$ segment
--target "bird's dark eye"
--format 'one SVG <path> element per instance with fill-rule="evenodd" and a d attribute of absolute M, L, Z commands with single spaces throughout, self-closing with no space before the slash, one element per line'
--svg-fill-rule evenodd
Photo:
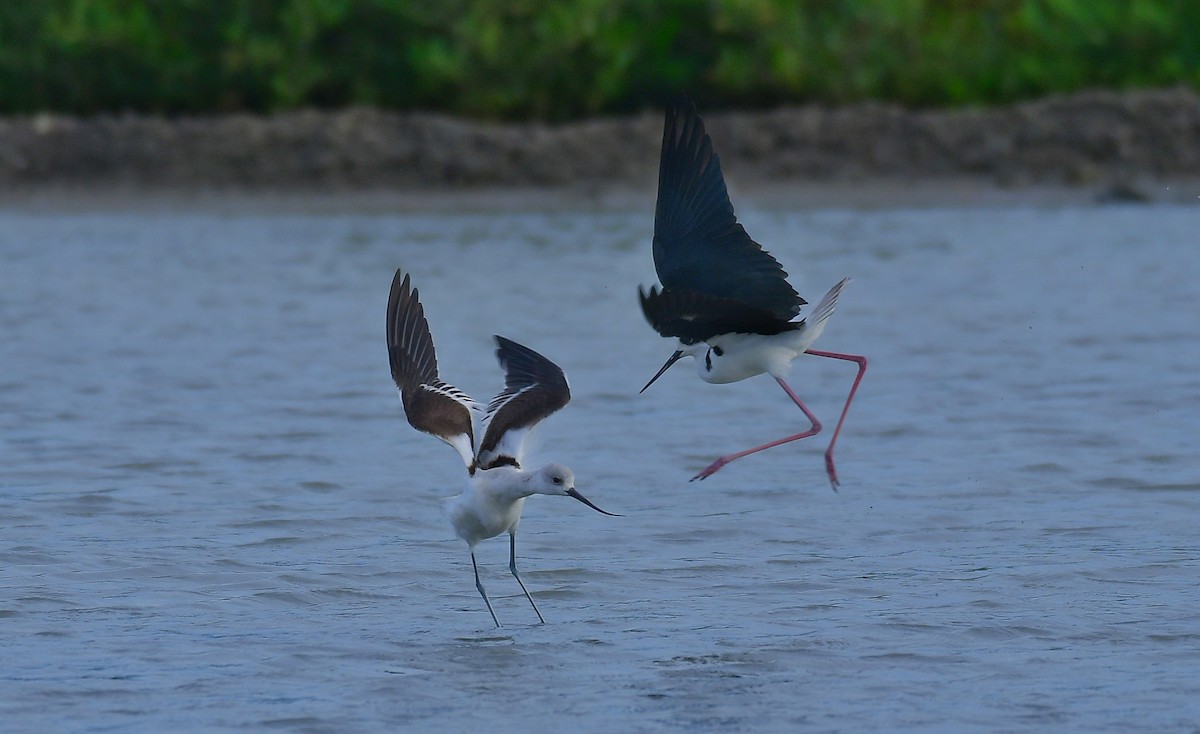
<path fill-rule="evenodd" d="M 723 350 L 720 346 L 715 346 L 711 348 L 715 355 L 719 357 L 723 355 Z"/>
<path fill-rule="evenodd" d="M 563 481 L 561 477 L 555 476 L 552 480 L 554 484 L 559 485 L 557 484 L 562 484 L 562 480 Z"/>

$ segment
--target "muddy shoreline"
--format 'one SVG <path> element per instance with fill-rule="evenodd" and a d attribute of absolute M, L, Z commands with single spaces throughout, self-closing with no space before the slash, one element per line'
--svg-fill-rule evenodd
<path fill-rule="evenodd" d="M 662 130 L 659 112 L 561 125 L 480 123 L 436 115 L 357 108 L 340 111 L 302 111 L 269 116 L 235 115 L 173 118 L 133 115 L 82 118 L 54 115 L 0 118 L 0 195 L 7 201 L 84 192 L 100 201 L 138 191 L 167 195 L 204 190 L 219 200 L 245 192 L 270 192 L 285 200 L 332 193 L 357 199 L 364 205 L 394 206 L 397 198 L 416 204 L 454 192 L 493 201 L 510 195 L 552 202 L 594 199 L 599 206 L 620 205 L 623 197 L 652 192 Z M 809 191 L 818 204 L 858 195 L 867 205 L 893 196 L 971 201 L 981 196 L 1022 198 L 1057 191 L 1060 196 L 1124 201 L 1194 200 L 1200 173 L 1200 94 L 1188 88 L 1129 92 L 1094 91 L 991 109 L 919 112 L 875 103 L 835 108 L 804 106 L 761 112 L 712 112 L 705 117 L 732 185 L 769 195 L 783 185 Z"/>

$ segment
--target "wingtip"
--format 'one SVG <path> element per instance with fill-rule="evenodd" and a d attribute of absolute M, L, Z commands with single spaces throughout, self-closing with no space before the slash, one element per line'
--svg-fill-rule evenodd
<path fill-rule="evenodd" d="M 520 352 L 522 348 L 520 344 L 503 336 L 497 334 L 493 334 L 493 338 L 496 345 L 495 356 L 502 369 L 508 371 L 508 359 Z"/>
<path fill-rule="evenodd" d="M 389 294 L 388 313 L 388 329 L 390 334 L 395 325 L 395 321 L 399 318 L 399 312 L 402 302 L 416 302 L 419 308 L 419 292 L 412 286 L 410 274 L 405 272 L 402 268 L 396 268 Z"/>
<path fill-rule="evenodd" d="M 401 268 L 397 268 L 394 274 L 389 293 L 386 318 L 387 342 L 390 352 L 395 347 L 397 322 L 399 315 L 400 303 L 404 294 L 407 290 L 408 281 Z"/>
<path fill-rule="evenodd" d="M 404 292 L 411 290 L 411 277 L 409 273 L 405 272 L 403 268 L 398 267 L 394 274 L 392 284 L 392 293 Z"/>
<path fill-rule="evenodd" d="M 397 268 L 392 284 L 387 311 L 387 342 L 390 364 L 393 380 L 403 395 L 417 384 L 438 379 L 436 352 L 420 298 L 419 290 L 413 286 L 411 276 L 401 268 Z"/>
<path fill-rule="evenodd" d="M 670 96 L 666 106 L 669 111 L 674 111 L 677 113 L 685 113 L 698 114 L 698 108 L 691 96 L 684 90 L 680 90 Z"/>

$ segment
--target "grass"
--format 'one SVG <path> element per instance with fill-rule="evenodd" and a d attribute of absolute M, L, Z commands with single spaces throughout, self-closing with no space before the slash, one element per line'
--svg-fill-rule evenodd
<path fill-rule="evenodd" d="M 639 110 L 685 88 L 708 106 L 760 107 L 789 102 L 845 103 L 874 99 L 914 107 L 994 104 L 1092 87 L 1126 88 L 1200 84 L 1200 3 L 1193 0 L 721 0 L 441 0 L 284 0 L 268 3 L 251 0 L 45 0 L 0 3 L 0 113 L 141 111 L 171 114 L 371 105 L 390 109 L 439 111 L 481 118 L 558 120 Z"/>

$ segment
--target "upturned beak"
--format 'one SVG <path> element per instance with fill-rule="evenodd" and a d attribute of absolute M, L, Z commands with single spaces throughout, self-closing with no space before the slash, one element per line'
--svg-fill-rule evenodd
<path fill-rule="evenodd" d="M 606 515 L 620 517 L 621 515 L 605 511 L 594 504 L 573 488 L 567 490 L 567 495 L 574 498 L 599 512 Z"/>
<path fill-rule="evenodd" d="M 676 350 L 648 383 L 638 392 L 641 394 L 675 363 L 684 356 L 683 350 Z"/>

